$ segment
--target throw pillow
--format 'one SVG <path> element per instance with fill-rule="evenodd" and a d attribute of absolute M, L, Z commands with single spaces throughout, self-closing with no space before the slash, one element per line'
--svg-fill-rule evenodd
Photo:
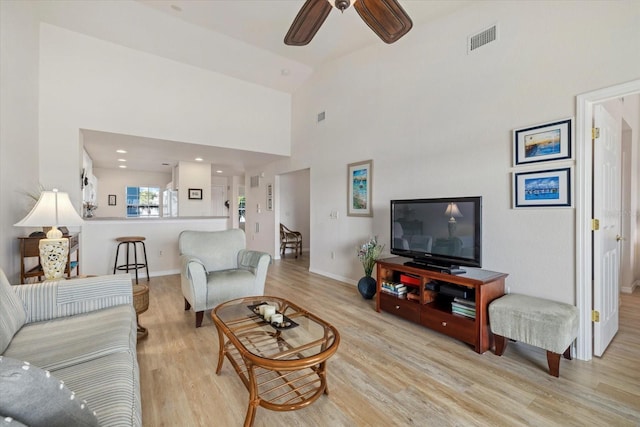
<path fill-rule="evenodd" d="M 24 324 L 26 320 L 26 312 L 21 300 L 13 290 L 4 272 L 0 268 L 0 354 L 4 352 L 9 345 L 14 335 Z"/>
<path fill-rule="evenodd" d="M 3 417 L 0 413 L 0 426 L 5 427 L 28 427 L 16 420 L 10 417 Z"/>
<path fill-rule="evenodd" d="M 81 401 L 63 383 L 48 372 L 24 362 L 0 355 L 0 414 L 4 417 L 9 417 L 16 421 L 32 427 L 40 427 L 98 426 L 98 421 L 94 413 L 88 408 L 86 401 Z"/>

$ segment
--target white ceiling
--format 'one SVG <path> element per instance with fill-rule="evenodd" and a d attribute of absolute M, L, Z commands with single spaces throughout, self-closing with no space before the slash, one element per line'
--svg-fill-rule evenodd
<path fill-rule="evenodd" d="M 372 44 L 385 44 L 366 26 L 352 6 L 342 13 L 334 9 L 309 45 L 301 47 L 284 45 L 283 38 L 305 0 L 183 0 L 89 1 L 81 2 L 60 0 L 55 2 L 40 2 L 42 21 L 115 43 L 200 67 L 292 94 L 317 68 L 330 61 Z M 223 176 L 243 175 L 245 169 L 274 161 L 281 156 L 189 144 L 86 130 L 83 133 L 85 146 L 96 167 L 109 168 L 117 167 L 116 148 L 128 150 L 128 170 L 169 171 L 162 163 L 175 164 L 179 161 L 191 161 L 198 156 L 214 164 L 213 170 L 223 170 Z M 401 0 L 401 5 L 413 20 L 414 26 L 425 25 L 472 3 L 468 0 Z M 404 38 L 409 39 L 415 32 L 410 31 Z M 402 38 L 396 44 L 404 43 Z"/>
<path fill-rule="evenodd" d="M 243 175 L 246 169 L 257 167 L 284 158 L 277 155 L 203 145 L 125 135 L 89 130 L 82 130 L 84 147 L 91 157 L 94 168 L 107 168 L 112 169 L 126 166 L 126 170 L 171 173 L 173 167 L 180 161 L 195 162 L 197 158 L 201 158 L 202 162 L 212 164 L 212 176 L 234 176 Z M 125 154 L 119 153 L 115 150 L 125 150 Z M 122 163 L 119 159 L 127 160 Z"/>

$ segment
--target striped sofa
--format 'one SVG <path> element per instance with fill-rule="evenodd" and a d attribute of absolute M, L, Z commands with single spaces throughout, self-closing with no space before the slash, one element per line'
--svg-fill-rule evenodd
<path fill-rule="evenodd" d="M 0 375 L 0 425 L 69 425 L 142 426 L 139 375 L 136 353 L 136 317 L 132 302 L 132 285 L 129 275 L 112 275 L 11 286 L 0 269 Z M 58 390 L 68 390 L 68 402 L 58 405 L 52 404 L 58 396 L 47 395 L 47 384 L 55 380 Z M 86 414 L 79 411 L 90 411 L 88 421 L 83 418 Z M 37 377 L 37 372 L 43 372 L 42 378 Z M 73 402 L 78 407 L 69 407 Z"/>

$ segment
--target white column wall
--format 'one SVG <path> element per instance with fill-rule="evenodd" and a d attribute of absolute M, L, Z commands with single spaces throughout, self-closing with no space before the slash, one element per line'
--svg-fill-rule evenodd
<path fill-rule="evenodd" d="M 19 247 L 17 237 L 26 235 L 32 230 L 12 226 L 24 217 L 35 203 L 24 193 L 37 193 L 39 189 L 38 156 L 38 79 L 39 31 L 36 4 L 32 2 L 0 1 L 0 208 L 0 267 L 5 273 L 11 283 L 17 283 L 19 279 L 20 264 Z"/>

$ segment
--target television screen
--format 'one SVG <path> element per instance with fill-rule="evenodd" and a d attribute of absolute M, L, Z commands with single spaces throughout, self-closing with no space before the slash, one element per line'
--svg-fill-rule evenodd
<path fill-rule="evenodd" d="M 481 219 L 482 197 L 459 197 L 452 198 L 397 200 L 391 200 L 391 254 L 412 258 L 416 263 L 436 267 L 466 266 L 481 267 Z"/>

